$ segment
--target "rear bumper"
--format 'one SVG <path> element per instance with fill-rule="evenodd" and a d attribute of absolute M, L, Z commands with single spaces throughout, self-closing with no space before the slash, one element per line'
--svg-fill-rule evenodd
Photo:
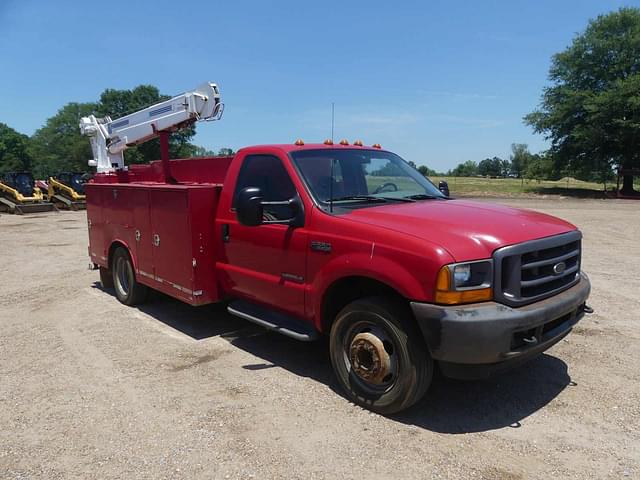
<path fill-rule="evenodd" d="M 576 285 L 550 298 L 515 309 L 495 302 L 489 302 L 451 307 L 412 302 L 411 306 L 433 358 L 439 361 L 443 373 L 447 376 L 458 378 L 482 378 L 518 365 L 546 350 L 566 336 L 584 314 L 584 306 L 590 292 L 590 282 L 585 274 L 581 272 L 581 279 Z"/>

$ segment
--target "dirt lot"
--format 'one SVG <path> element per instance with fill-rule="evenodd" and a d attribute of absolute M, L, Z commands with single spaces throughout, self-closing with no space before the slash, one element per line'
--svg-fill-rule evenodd
<path fill-rule="evenodd" d="M 575 223 L 584 231 L 584 269 L 591 275 L 593 291 L 590 303 L 597 312 L 583 320 L 569 337 L 529 365 L 490 381 L 469 383 L 437 378 L 425 400 L 410 411 L 394 418 L 383 418 L 350 404 L 338 392 L 323 344 L 301 344 L 228 315 L 218 307 L 192 308 L 159 295 L 141 309 L 124 307 L 97 283 L 97 272 L 88 271 L 86 222 L 84 212 L 0 217 L 0 478 L 464 478 L 510 479 L 531 478 L 640 478 L 640 202 L 533 199 L 503 201 L 558 215 Z"/>

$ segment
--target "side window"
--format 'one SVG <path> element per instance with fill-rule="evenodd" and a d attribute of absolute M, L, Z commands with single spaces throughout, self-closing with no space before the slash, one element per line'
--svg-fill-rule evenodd
<path fill-rule="evenodd" d="M 263 191 L 264 201 L 281 201 L 288 200 L 296 195 L 295 187 L 279 158 L 269 155 L 250 155 L 245 158 L 240 171 L 234 195 L 233 205 L 235 209 L 239 192 L 243 189 L 249 187 L 258 187 Z M 292 217 L 293 213 L 290 207 L 286 206 L 271 205 L 264 207 L 264 220 L 285 220 Z"/>

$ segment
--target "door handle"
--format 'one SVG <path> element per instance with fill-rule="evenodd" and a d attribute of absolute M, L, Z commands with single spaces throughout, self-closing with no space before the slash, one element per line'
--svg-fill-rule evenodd
<path fill-rule="evenodd" d="M 157 248 L 160 244 L 160 236 L 158 234 L 154 234 L 153 237 L 153 243 Z"/>
<path fill-rule="evenodd" d="M 224 243 L 228 243 L 230 239 L 230 228 L 229 224 L 222 224 L 222 239 Z"/>

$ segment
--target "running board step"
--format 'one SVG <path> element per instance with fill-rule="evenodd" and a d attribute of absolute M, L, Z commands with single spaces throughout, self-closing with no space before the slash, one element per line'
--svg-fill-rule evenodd
<path fill-rule="evenodd" d="M 257 324 L 265 328 L 290 337 L 300 341 L 312 341 L 318 339 L 318 332 L 309 324 L 291 317 L 245 301 L 233 301 L 227 308 L 228 312 L 234 315 Z"/>

